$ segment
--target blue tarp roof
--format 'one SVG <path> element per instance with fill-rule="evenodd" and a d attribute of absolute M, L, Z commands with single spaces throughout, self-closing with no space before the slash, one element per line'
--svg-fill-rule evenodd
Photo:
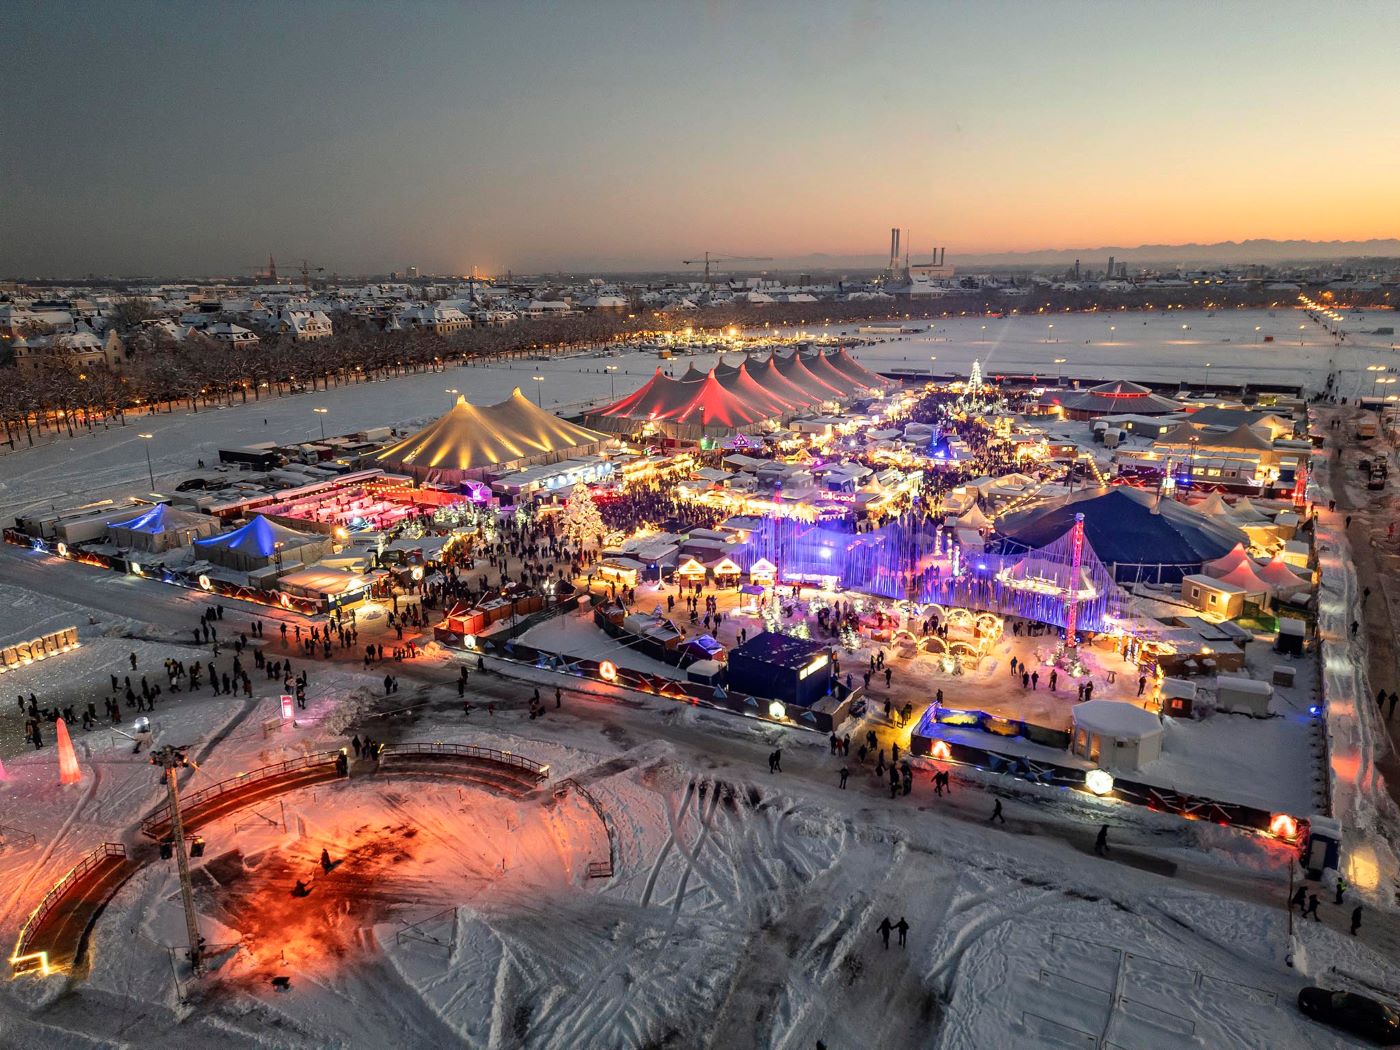
<path fill-rule="evenodd" d="M 313 542 L 318 538 L 276 525 L 264 517 L 259 515 L 240 528 L 222 535 L 194 541 L 196 546 L 205 548 L 220 547 L 259 557 L 273 557 L 279 543 L 284 548 L 301 546 Z"/>

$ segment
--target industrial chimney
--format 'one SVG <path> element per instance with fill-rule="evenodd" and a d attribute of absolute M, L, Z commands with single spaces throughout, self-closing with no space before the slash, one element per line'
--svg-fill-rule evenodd
<path fill-rule="evenodd" d="M 890 252 L 889 269 L 892 271 L 898 268 L 899 260 L 900 232 L 899 228 L 892 228 L 891 233 Z"/>

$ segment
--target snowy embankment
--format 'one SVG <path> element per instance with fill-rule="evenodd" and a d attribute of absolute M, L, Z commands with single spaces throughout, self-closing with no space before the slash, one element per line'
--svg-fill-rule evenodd
<path fill-rule="evenodd" d="M 1353 886 L 1375 903 L 1394 906 L 1387 888 L 1400 884 L 1400 845 L 1394 840 L 1400 825 L 1400 813 L 1376 765 L 1376 757 L 1390 746 L 1378 707 L 1372 702 L 1367 667 L 1368 648 L 1364 631 L 1351 638 L 1350 623 L 1363 619 L 1362 599 L 1341 514 L 1321 513 L 1316 533 L 1321 581 L 1318 603 L 1318 627 L 1331 779 L 1333 815 L 1343 823 L 1346 872 Z M 1313 477 L 1317 487 L 1316 502 L 1325 505 L 1337 480 L 1331 479 L 1332 461 L 1319 456 Z"/>

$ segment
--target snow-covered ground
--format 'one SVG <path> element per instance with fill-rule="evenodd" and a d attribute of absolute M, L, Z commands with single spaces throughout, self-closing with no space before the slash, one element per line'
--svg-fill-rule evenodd
<path fill-rule="evenodd" d="M 1306 1048 L 1356 1045 L 1302 1018 L 1292 1001 L 1305 982 L 1367 991 L 1400 989 L 1400 958 L 1391 901 L 1393 812 L 1366 801 L 1377 785 L 1365 762 L 1375 728 L 1334 741 L 1334 762 L 1351 763 L 1344 813 L 1370 830 L 1358 843 L 1378 869 L 1348 900 L 1288 938 L 1286 853 L 1265 840 L 1116 804 L 954 770 L 954 795 L 935 797 L 921 762 L 911 797 L 890 799 L 883 780 L 851 758 L 849 788 L 838 788 L 839 760 L 819 736 L 658 699 L 566 695 L 563 709 L 528 718 L 529 685 L 473 674 L 474 713 L 464 719 L 454 692 L 455 656 L 402 665 L 401 715 L 376 711 L 377 677 L 347 663 L 297 661 L 311 671 L 310 708 L 293 728 L 266 728 L 280 690 L 254 673 L 255 698 L 167 695 L 156 708 L 160 742 L 188 744 L 200 763 L 184 780 L 190 789 L 304 751 L 342 746 L 349 722 L 384 739 L 464 741 L 522 753 L 587 786 L 608 816 L 618 870 L 612 879 L 586 879 L 583 868 L 608 848 L 601 825 L 576 794 L 509 798 L 428 778 L 361 779 L 292 792 L 260 818 L 245 812 L 203 830 L 209 849 L 195 872 L 201 929 L 213 945 L 234 944 L 189 1005 L 177 1001 L 168 950 L 185 937 L 169 861 L 141 870 L 96 922 L 88 980 L 24 978 L 0 983 L 0 1046 L 7 1047 L 702 1047 L 931 1047 Z M 59 788 L 53 749 L 7 751 L 1 823 L 29 832 L 0 851 L 0 935 L 8 940 L 46 887 L 96 842 L 124 838 L 160 797 L 153 768 L 112 731 L 76 731 L 83 782 Z M 209 658 L 184 643 L 203 598 L 66 564 L 58 578 L 33 567 L 0 616 L 5 632 L 78 622 L 84 634 L 80 649 L 0 678 L 0 683 L 45 697 L 104 687 L 132 651 L 158 682 L 162 658 Z M 429 416 L 446 404 L 449 385 L 486 401 L 528 373 L 500 367 L 418 377 L 215 412 L 145 419 L 160 479 L 173 477 L 222 444 L 312 436 L 319 404 L 350 429 Z M 145 478 L 144 447 L 132 426 L 113 443 L 110 434 L 0 458 L 0 502 L 79 501 Z M 1310 328 L 1312 362 L 1285 363 L 1282 343 L 1258 352 L 1240 342 L 1265 315 L 1173 316 L 1200 337 L 1226 322 L 1210 358 L 1247 372 L 1253 354 L 1321 381 L 1333 350 Z M 1160 347 L 1123 350 L 1113 376 L 1176 375 L 1175 355 L 1205 351 Z M 608 377 L 587 360 L 530 364 L 569 382 L 569 399 L 607 392 Z M 1357 598 L 1355 583 L 1332 558 L 1324 616 L 1334 639 Z M 1267 762 L 1295 747 L 1291 718 L 1244 725 Z M 1070 358 L 1099 323 L 1100 315 L 1053 320 L 1066 342 L 1049 353 Z M 1207 737 L 1237 717 L 1184 727 L 1218 768 L 1232 756 Z M 997 352 L 1047 357 L 1028 318 Z M 876 928 L 883 917 L 910 921 L 909 945 L 883 948 Z M 1345 913 L 1358 898 L 1368 909 L 1360 938 L 1345 936 Z M 1111 855 L 1096 858 L 1091 845 L 1099 823 L 1111 824 Z M 323 845 L 342 863 L 324 878 L 315 862 Z M 1349 686 L 1340 663 L 1324 668 L 1330 689 Z M 313 876 L 310 898 L 290 898 L 292 880 Z M 767 774 L 764 757 L 781 746 L 783 773 Z M 864 351 L 898 368 L 892 343 Z M 623 358 L 639 383 L 652 359 Z M 971 342 L 931 353 L 984 356 Z M 290 974 L 291 990 L 277 993 L 266 978 Z M 1008 823 L 986 824 L 999 797 Z M 1280 332 L 1302 319 L 1280 310 Z M 890 729 L 871 722 L 888 749 Z"/>
<path fill-rule="evenodd" d="M 651 353 L 632 351 L 617 357 L 585 356 L 451 369 L 196 412 L 180 409 L 0 457 L 0 513 L 11 515 L 31 508 L 70 507 L 101 498 L 120 498 L 148 487 L 146 453 L 159 491 L 195 471 L 198 460 L 216 463 L 219 448 L 268 441 L 284 443 L 317 439 L 323 420 L 328 434 L 351 432 L 369 427 L 418 424 L 446 412 L 457 390 L 478 404 L 504 400 L 517 385 L 548 408 L 630 393 L 660 366 L 683 372 L 689 359 L 664 362 Z M 855 356 L 871 368 L 966 372 L 977 359 L 989 375 L 998 369 L 1099 378 L 1302 384 L 1319 389 L 1330 369 L 1342 370 L 1341 394 L 1371 393 L 1369 363 L 1400 364 L 1391 337 L 1367 335 L 1389 315 L 1370 313 L 1348 323 L 1348 342 L 1338 348 L 1332 336 L 1297 310 L 1251 311 L 1032 315 L 1003 318 L 962 318 L 928 324 L 929 330 L 856 349 Z M 713 353 L 692 358 L 703 369 L 718 360 Z M 854 331 L 856 327 L 810 327 L 806 332 Z M 1275 343 L 1255 341 L 1274 334 Z"/>

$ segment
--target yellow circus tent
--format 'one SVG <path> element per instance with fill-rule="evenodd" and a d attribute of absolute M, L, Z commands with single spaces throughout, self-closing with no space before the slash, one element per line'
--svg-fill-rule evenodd
<path fill-rule="evenodd" d="M 450 412 L 416 433 L 374 454 L 370 459 L 379 466 L 421 477 L 451 482 L 497 475 L 529 466 L 555 462 L 600 451 L 608 440 L 606 435 L 566 421 L 534 405 L 516 388 L 509 399 L 493 405 L 475 406 L 460 395 Z"/>

